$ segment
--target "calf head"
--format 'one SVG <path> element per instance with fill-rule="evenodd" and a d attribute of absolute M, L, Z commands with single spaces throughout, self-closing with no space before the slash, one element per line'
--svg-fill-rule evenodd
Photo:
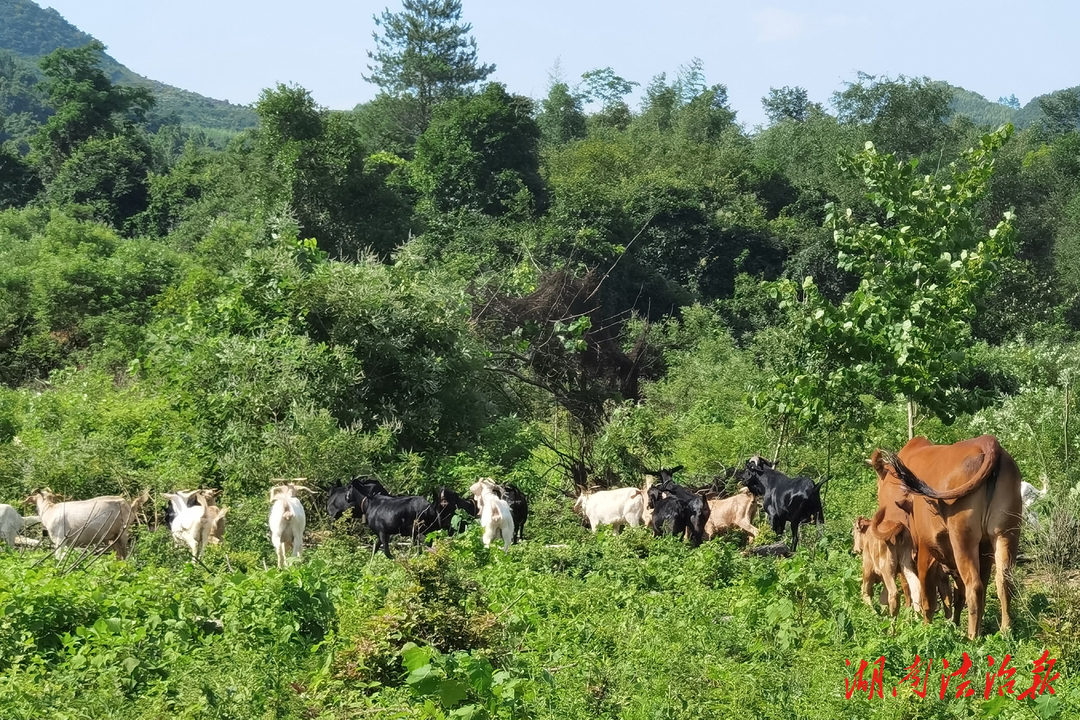
<path fill-rule="evenodd" d="M 854 520 L 853 525 L 853 554 L 861 555 L 863 551 L 864 536 L 870 526 L 870 520 L 861 516 Z"/>

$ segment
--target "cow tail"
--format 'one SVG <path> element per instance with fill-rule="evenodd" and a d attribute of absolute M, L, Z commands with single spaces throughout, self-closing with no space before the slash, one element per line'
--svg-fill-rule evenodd
<path fill-rule="evenodd" d="M 872 534 L 880 540 L 887 542 L 893 542 L 897 536 L 904 528 L 903 524 L 894 520 L 885 520 L 885 508 L 881 506 L 872 518 L 869 527 Z"/>
<path fill-rule="evenodd" d="M 883 453 L 886 464 L 892 467 L 894 473 L 909 490 L 933 499 L 942 500 L 950 500 L 965 496 L 989 480 L 995 481 L 1002 451 L 997 439 L 990 436 L 983 436 L 983 461 L 979 469 L 968 482 L 955 489 L 947 491 L 937 491 L 916 476 L 900 459 L 898 455 L 888 452 Z"/>

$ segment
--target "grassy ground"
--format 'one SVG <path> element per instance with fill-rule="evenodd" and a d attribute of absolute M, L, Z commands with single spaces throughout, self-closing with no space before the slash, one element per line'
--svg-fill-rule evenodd
<path fill-rule="evenodd" d="M 1080 615 L 1076 583 L 1031 566 L 1018 567 L 1013 637 L 999 638 L 997 600 L 988 602 L 986 636 L 973 644 L 940 616 L 929 628 L 905 609 L 896 625 L 858 600 L 860 563 L 850 552 L 850 523 L 830 520 L 826 533 L 806 532 L 806 544 L 792 560 L 744 557 L 733 540 L 717 540 L 694 550 L 671 538 L 654 539 L 643 528 L 592 536 L 557 501 L 540 499 L 529 541 L 504 553 L 483 549 L 477 528 L 422 552 L 405 552 L 393 561 L 371 554 L 371 545 L 342 528 L 322 532 L 299 566 L 282 571 L 262 569 L 271 554 L 256 537 L 210 549 L 205 568 L 185 564 L 164 533 L 143 533 L 133 562 L 100 561 L 88 570 L 59 576 L 52 561 L 30 553 L 0 555 L 0 718 L 348 718 L 361 717 L 558 718 L 832 718 L 1078 717 L 1080 692 L 1071 680 Z M 1055 691 L 1036 700 L 983 699 L 987 657 L 1013 656 L 1016 695 L 1032 683 L 1032 662 L 1045 650 L 1057 661 Z M 845 699 L 846 662 L 884 658 L 884 699 L 867 700 L 868 690 Z M 973 698 L 954 699 L 960 680 L 952 678 L 946 701 L 938 699 L 943 658 L 955 669 L 965 651 L 970 655 Z M 900 682 L 916 657 L 934 660 L 924 700 Z"/>

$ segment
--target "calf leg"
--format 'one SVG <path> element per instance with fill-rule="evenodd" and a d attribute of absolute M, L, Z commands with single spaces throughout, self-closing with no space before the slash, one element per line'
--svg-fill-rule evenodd
<path fill-rule="evenodd" d="M 916 568 L 915 561 L 909 548 L 902 545 L 899 549 L 898 565 L 903 589 L 907 598 L 907 605 L 913 608 L 916 613 L 922 613 L 923 600 L 919 578 Z"/>
<path fill-rule="evenodd" d="M 940 602 L 945 612 L 947 619 L 953 613 L 954 607 L 950 577 L 939 565 L 938 572 L 938 582 L 936 592 L 940 598 Z"/>
<path fill-rule="evenodd" d="M 899 571 L 900 587 L 904 595 L 904 602 L 906 607 L 913 607 L 910 584 L 905 572 Z"/>
<path fill-rule="evenodd" d="M 874 574 L 864 572 L 861 584 L 861 597 L 865 604 L 872 607 L 874 606 L 872 596 L 872 592 L 877 579 Z"/>
<path fill-rule="evenodd" d="M 1010 608 L 1012 587 L 1010 581 L 1010 576 L 1017 550 L 1018 536 L 1018 529 L 998 535 L 994 540 L 995 548 L 996 580 L 997 590 L 1001 607 L 1001 633 L 1009 632 L 1011 628 Z"/>

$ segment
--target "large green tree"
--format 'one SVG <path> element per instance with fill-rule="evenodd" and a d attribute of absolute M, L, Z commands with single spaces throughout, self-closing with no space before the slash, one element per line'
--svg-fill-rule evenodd
<path fill-rule="evenodd" d="M 41 60 L 40 65 L 45 78 L 43 85 L 55 113 L 40 129 L 31 142 L 33 159 L 47 182 L 58 173 L 63 162 L 70 157 L 78 146 L 96 135 L 114 135 L 125 131 L 133 123 L 142 121 L 155 102 L 150 90 L 142 87 L 123 87 L 114 85 L 98 65 L 105 47 L 96 40 L 82 47 L 73 49 L 60 48 Z"/>
<path fill-rule="evenodd" d="M 462 22 L 462 5 L 460 0 L 403 0 L 402 11 L 392 14 L 388 8 L 374 20 L 383 33 L 374 32 L 376 49 L 367 53 L 373 62 L 364 78 L 392 95 L 409 97 L 416 102 L 416 132 L 422 131 L 430 118 L 432 110 L 437 103 L 457 96 L 487 78 L 495 69 L 494 64 L 482 64 L 478 62 L 476 41 L 470 34 L 472 25 Z"/>
<path fill-rule="evenodd" d="M 860 72 L 855 82 L 847 84 L 845 89 L 834 94 L 832 99 L 841 122 L 859 124 L 868 130 L 869 139 L 885 151 L 904 155 L 915 156 L 932 152 L 938 155 L 955 137 L 955 130 L 948 124 L 953 112 L 951 106 L 953 92 L 946 84 L 922 78 L 875 76 Z"/>
<path fill-rule="evenodd" d="M 264 166 L 255 181 L 264 189 L 259 200 L 269 221 L 295 219 L 302 237 L 315 237 L 322 248 L 336 257 L 350 257 L 367 247 L 384 255 L 407 238 L 410 210 L 397 193 L 387 187 L 381 174 L 367 171 L 364 161 L 364 145 L 349 115 L 329 111 L 317 105 L 308 91 L 301 87 L 280 84 L 274 89 L 264 91 L 255 107 L 260 119 L 257 150 Z"/>
<path fill-rule="evenodd" d="M 522 212 L 540 208 L 544 203 L 544 187 L 539 172 L 538 150 L 540 131 L 533 117 L 532 101 L 525 97 L 510 95 L 502 84 L 491 83 L 478 95 L 449 102 L 438 108 L 429 127 L 418 140 L 413 168 L 414 183 L 437 211 L 446 212 L 461 208 L 468 208 L 499 216 L 511 210 Z"/>
<path fill-rule="evenodd" d="M 36 174 L 17 154 L 0 145 L 0 210 L 16 207 L 20 207 L 28 203 L 41 189 L 40 182 Z"/>
<path fill-rule="evenodd" d="M 890 154 L 879 154 L 871 143 L 845 165 L 864 180 L 879 217 L 860 221 L 852 211 L 831 207 L 826 223 L 833 233 L 840 267 L 860 278 L 858 287 L 837 304 L 827 299 L 809 276 L 800 284 L 785 279 L 775 289 L 794 314 L 800 349 L 778 373 L 772 389 L 757 397 L 777 414 L 809 425 L 855 401 L 859 394 L 870 393 L 886 400 L 902 395 L 908 402 L 909 436 L 913 433 L 916 408 L 921 407 L 948 422 L 958 412 L 972 410 L 978 403 L 977 393 L 969 389 L 971 329 L 977 298 L 996 280 L 997 263 L 1013 254 L 1013 215 L 1009 211 L 988 231 L 978 211 L 994 170 L 993 156 L 1013 132 L 1011 124 L 985 136 L 940 178 L 919 172 L 918 161 L 900 162 Z"/>

